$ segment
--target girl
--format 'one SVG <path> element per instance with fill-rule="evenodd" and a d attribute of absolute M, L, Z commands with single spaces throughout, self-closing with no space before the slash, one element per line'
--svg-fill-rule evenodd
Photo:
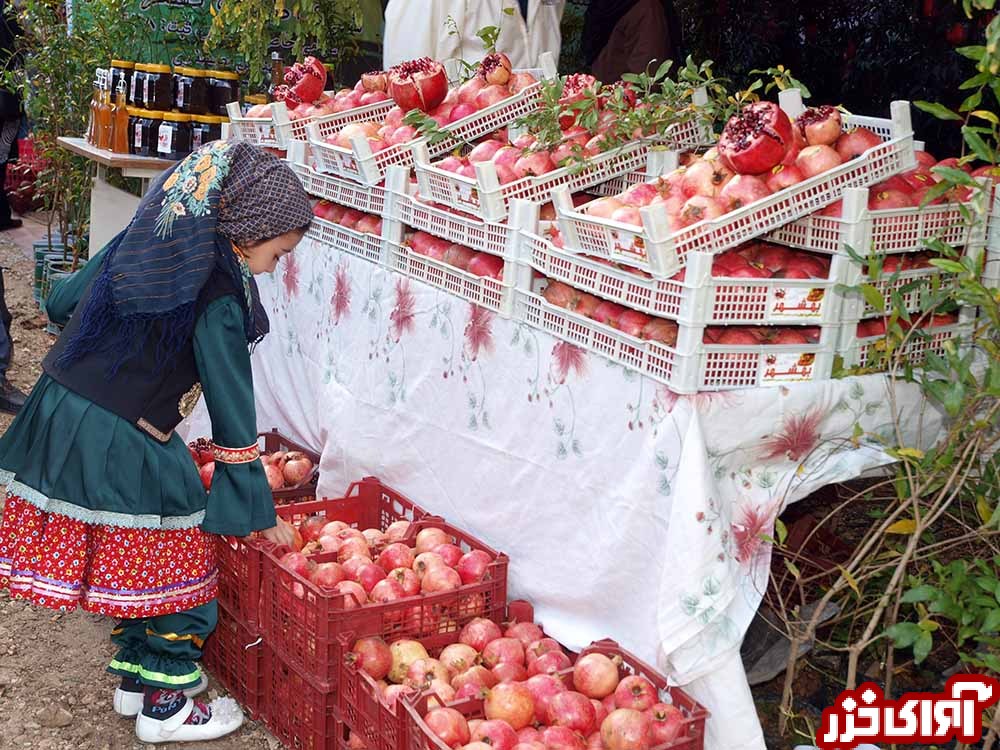
<path fill-rule="evenodd" d="M 238 729 L 244 717 L 232 698 L 218 699 L 207 705 L 192 699 L 207 686 L 196 661 L 216 622 L 216 569 L 212 534 L 245 536 L 258 529 L 270 540 L 287 544 L 292 531 L 276 521 L 272 497 L 259 459 L 249 350 L 269 329 L 252 274 L 273 271 L 279 258 L 295 248 L 312 219 L 310 202 L 293 172 L 281 160 L 251 145 L 215 142 L 200 149 L 160 177 L 141 202 L 131 224 L 81 270 L 54 290 L 46 303 L 50 319 L 69 323 L 43 363 L 43 373 L 19 415 L 0 441 L 0 471 L 8 489 L 0 527 L 0 583 L 14 595 L 59 610 L 83 609 L 120 619 L 111 636 L 120 649 L 107 670 L 121 678 L 113 700 L 115 712 L 136 719 L 137 738 L 149 743 L 213 739 Z M 207 495 L 185 443 L 172 431 L 204 393 L 211 418 L 216 469 Z"/>

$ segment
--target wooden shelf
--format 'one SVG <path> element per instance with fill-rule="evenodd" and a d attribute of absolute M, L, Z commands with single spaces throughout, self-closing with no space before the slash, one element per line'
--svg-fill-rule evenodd
<path fill-rule="evenodd" d="M 161 172 L 173 166 L 176 161 L 125 154 L 117 154 L 107 150 L 99 149 L 88 143 L 84 138 L 68 137 L 59 137 L 57 140 L 60 146 L 76 154 L 91 160 L 105 167 L 120 169 L 128 173 L 147 172 Z M 137 173 L 135 176 L 144 176 Z"/>

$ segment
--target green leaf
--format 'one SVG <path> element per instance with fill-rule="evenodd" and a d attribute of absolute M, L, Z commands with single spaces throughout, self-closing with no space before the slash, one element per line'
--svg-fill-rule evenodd
<path fill-rule="evenodd" d="M 962 128 L 963 135 L 966 142 L 972 150 L 980 159 L 989 164 L 995 162 L 995 153 L 993 149 L 987 145 L 980 135 L 967 126 Z M 978 106 L 978 101 L 972 106 Z"/>
<path fill-rule="evenodd" d="M 932 586 L 928 585 L 921 585 L 906 592 L 900 600 L 904 603 L 910 603 L 930 601 L 937 595 L 938 590 Z"/>
<path fill-rule="evenodd" d="M 914 106 L 923 111 L 926 112 L 939 119 L 961 121 L 962 117 L 941 104 L 918 100 L 913 102 Z"/>
<path fill-rule="evenodd" d="M 981 104 L 982 100 L 982 91 L 975 91 L 964 100 L 959 107 L 959 111 L 964 112 L 968 112 Z"/>
<path fill-rule="evenodd" d="M 979 185 L 975 181 L 969 174 L 958 168 L 933 166 L 931 169 L 932 172 L 953 183 L 974 187 Z"/>
<path fill-rule="evenodd" d="M 875 287 L 869 284 L 864 284 L 860 286 L 860 290 L 867 304 L 879 312 L 885 312 L 885 302 L 883 294 Z"/>
<path fill-rule="evenodd" d="M 912 645 L 923 632 L 916 623 L 904 622 L 895 624 L 886 630 L 886 635 L 891 638 L 897 648 L 905 648 Z"/>
<path fill-rule="evenodd" d="M 914 659 L 916 664 L 921 664 L 929 654 L 932 648 L 933 642 L 933 638 L 930 632 L 926 631 L 922 631 L 913 646 Z"/>
<path fill-rule="evenodd" d="M 981 60 L 986 53 L 986 47 L 981 45 L 972 45 L 956 48 L 955 52 L 969 59 L 977 61 Z"/>
<path fill-rule="evenodd" d="M 967 269 L 959 262 L 941 258 L 935 258 L 930 260 L 930 264 L 945 271 L 950 273 L 963 274 L 967 272 Z"/>
<path fill-rule="evenodd" d="M 786 538 L 788 533 L 787 528 L 780 518 L 775 518 L 775 530 L 779 544 L 784 544 Z"/>
<path fill-rule="evenodd" d="M 1000 631 L 1000 609 L 992 609 L 985 619 L 982 626 L 982 631 L 985 633 L 994 633 Z"/>

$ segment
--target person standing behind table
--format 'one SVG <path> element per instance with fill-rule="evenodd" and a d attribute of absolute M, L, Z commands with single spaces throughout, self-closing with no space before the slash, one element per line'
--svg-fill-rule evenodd
<path fill-rule="evenodd" d="M 496 26 L 501 29 L 495 49 L 508 55 L 514 69 L 540 68 L 541 53 L 549 51 L 558 59 L 561 45 L 560 25 L 566 0 L 389 0 L 385 15 L 385 32 L 383 48 L 383 65 L 385 69 L 406 60 L 427 56 L 439 61 L 461 59 L 471 63 L 479 62 L 485 54 L 485 47 L 476 32 L 485 27 Z M 457 25 L 458 33 L 454 34 L 449 18 Z"/>
<path fill-rule="evenodd" d="M 117 714 L 134 719 L 138 739 L 146 743 L 210 740 L 239 728 L 244 716 L 232 698 L 204 704 L 192 698 L 208 686 L 196 662 L 217 621 L 215 535 L 246 536 L 257 530 L 275 544 L 291 544 L 292 528 L 277 519 L 273 499 L 259 456 L 250 351 L 270 327 L 252 274 L 274 272 L 278 259 L 292 251 L 312 221 L 311 203 L 294 172 L 282 160 L 250 144 L 216 141 L 198 150 L 159 177 L 141 201 L 132 222 L 81 270 L 56 285 L 45 303 L 50 318 L 68 325 L 43 362 L 43 372 L 22 410 L 0 440 L 0 481 L 8 488 L 0 522 L 0 587 L 35 604 L 66 612 L 78 608 L 118 619 L 111 638 L 119 648 L 107 671 L 121 678 L 112 703 Z M 203 393 L 211 420 L 215 468 L 207 494 L 185 443 L 173 430 L 192 410 Z M 75 689 L 89 694 L 95 685 L 83 683 Z"/>
<path fill-rule="evenodd" d="M 0 231 L 22 227 L 22 220 L 13 218 L 5 187 L 8 162 L 21 124 L 21 101 L 16 92 L 0 90 Z M 0 411 L 15 415 L 25 403 L 26 395 L 9 381 L 7 374 L 13 355 L 13 343 L 10 332 L 12 318 L 5 301 L 3 269 L 0 268 L 0 344 Z M 0 3 L 0 54 L 3 58 L 3 63 L 9 68 L 20 68 L 20 55 L 16 53 L 15 40 L 21 33 L 21 29 L 6 3 Z"/>
<path fill-rule="evenodd" d="M 677 63 L 681 62 L 679 25 L 675 20 L 671 0 L 592 0 L 586 12 L 581 42 L 582 53 L 594 76 L 604 82 L 617 81 L 626 73 L 640 74 L 654 61 L 658 64 L 669 59 Z"/>

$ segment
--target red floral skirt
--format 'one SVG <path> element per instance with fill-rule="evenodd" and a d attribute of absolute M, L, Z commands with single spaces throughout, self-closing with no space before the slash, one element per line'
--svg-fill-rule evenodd
<path fill-rule="evenodd" d="M 79 606 L 85 610 L 121 619 L 146 618 L 188 610 L 216 598 L 217 574 L 213 537 L 196 527 L 178 530 L 158 530 L 90 524 L 58 514 L 45 512 L 17 496 L 8 495 L 0 524 L 0 589 L 8 587 L 12 595 L 53 609 L 72 610 Z"/>

